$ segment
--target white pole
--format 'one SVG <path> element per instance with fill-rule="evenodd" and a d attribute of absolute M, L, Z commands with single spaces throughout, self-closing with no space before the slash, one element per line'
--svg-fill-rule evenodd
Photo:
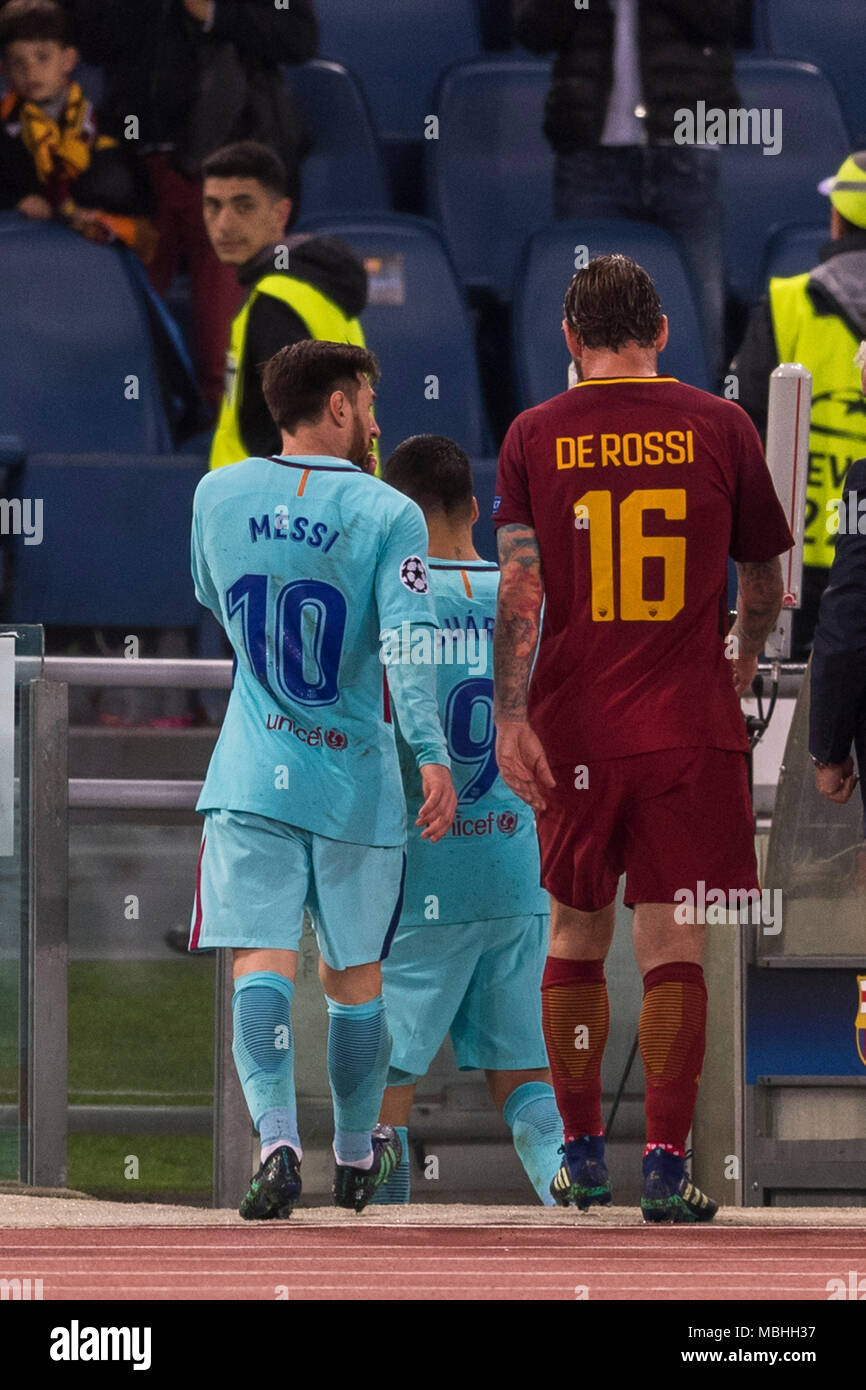
<path fill-rule="evenodd" d="M 811 373 L 801 364 L 785 363 L 774 369 L 770 378 L 766 456 L 769 469 L 795 543 L 782 560 L 784 590 L 783 607 L 775 628 L 764 645 L 767 657 L 788 658 L 791 650 L 791 613 L 801 604 L 805 509 L 808 472 L 810 419 L 812 383 Z"/>

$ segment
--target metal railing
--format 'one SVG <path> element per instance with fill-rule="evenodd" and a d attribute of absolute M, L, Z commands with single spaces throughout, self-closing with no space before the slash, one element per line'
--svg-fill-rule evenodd
<path fill-rule="evenodd" d="M 102 778 L 68 779 L 68 686 L 231 689 L 233 664 L 228 660 L 197 660 L 45 657 L 16 659 L 16 679 L 28 689 L 23 704 L 22 737 L 26 742 L 28 776 L 21 785 L 23 868 L 29 888 L 26 967 L 22 980 L 21 1045 L 24 1076 L 20 1097 L 24 1182 L 35 1186 L 62 1187 L 67 1184 L 68 1089 L 67 1019 L 68 1005 L 69 811 L 76 809 L 193 811 L 202 783 L 188 780 Z M 213 1205 L 230 1206 L 248 1183 L 253 1149 L 251 1125 L 231 1056 L 233 983 L 230 950 L 216 951 L 213 1134 Z M 788 663 L 777 669 L 780 699 L 797 696 L 806 667 L 802 664 Z M 773 668 L 761 665 L 765 680 Z M 178 1110 L 174 1117 L 183 1123 L 184 1111 Z"/>
<path fill-rule="evenodd" d="M 67 1185 L 68 1105 L 68 938 L 69 892 L 68 833 L 70 809 L 194 811 L 202 783 L 189 780 L 105 778 L 68 779 L 68 686 L 231 689 L 232 663 L 228 660 L 196 660 L 46 657 L 37 679 L 27 679 L 41 664 L 34 658 L 20 658 L 27 694 L 23 703 L 22 738 L 27 740 L 29 774 L 21 788 L 24 862 L 29 901 L 26 979 L 22 980 L 21 1047 L 25 1075 L 19 1099 L 23 1142 L 22 1171 L 26 1184 L 59 1188 Z M 218 1207 L 231 1204 L 248 1183 L 253 1150 L 251 1125 L 231 1057 L 233 983 L 230 950 L 216 951 L 214 1031 L 213 1204 Z M 200 1133 L 200 1119 L 181 1108 L 173 1114 L 174 1127 Z"/>

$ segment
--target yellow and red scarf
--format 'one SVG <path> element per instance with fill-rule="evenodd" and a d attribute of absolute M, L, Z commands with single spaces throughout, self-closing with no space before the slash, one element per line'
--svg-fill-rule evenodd
<path fill-rule="evenodd" d="M 0 113 L 5 122 L 14 114 L 21 125 L 21 139 L 33 159 L 39 181 L 44 184 L 74 180 L 88 169 L 94 144 L 101 146 L 108 137 L 97 137 L 92 104 L 85 98 L 79 84 L 71 82 L 67 98 L 59 119 L 51 119 L 39 105 L 33 102 L 21 101 L 12 93 L 4 99 Z"/>

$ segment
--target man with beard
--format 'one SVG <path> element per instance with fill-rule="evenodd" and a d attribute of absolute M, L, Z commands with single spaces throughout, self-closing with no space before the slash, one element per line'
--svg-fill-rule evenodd
<path fill-rule="evenodd" d="M 379 431 L 372 413 L 378 366 L 375 356 L 355 345 L 307 340 L 280 351 L 265 367 L 262 390 L 282 437 L 281 455 L 249 459 L 208 474 L 197 487 L 193 515 L 192 564 L 197 596 L 218 618 L 232 643 L 238 666 L 226 716 L 197 807 L 205 816 L 189 949 L 231 947 L 234 960 L 234 1057 L 252 1120 L 261 1136 L 261 1165 L 239 1210 L 246 1219 L 287 1218 L 300 1196 L 300 1144 L 294 1086 L 291 1006 L 305 906 L 313 918 L 329 1015 L 328 1068 L 334 1105 L 335 1204 L 360 1211 L 401 1160 L 400 1142 L 391 1127 L 377 1125 L 392 1046 L 381 991 L 381 968 L 399 919 L 405 869 L 406 813 L 390 706 L 420 770 L 424 798 L 416 821 L 425 839 L 438 840 L 449 830 L 457 804 L 438 712 L 435 668 L 401 664 L 383 681 L 380 633 L 437 627 L 425 566 L 427 533 L 421 508 L 370 474 L 368 461 Z"/>

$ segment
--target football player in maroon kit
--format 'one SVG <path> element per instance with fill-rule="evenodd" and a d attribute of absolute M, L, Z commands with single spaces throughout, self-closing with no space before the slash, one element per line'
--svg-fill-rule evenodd
<path fill-rule="evenodd" d="M 494 507 L 501 571 L 494 648 L 496 751 L 502 777 L 536 812 L 544 885 L 551 897 L 551 937 L 542 990 L 544 1031 L 565 1138 L 563 1164 L 550 1189 L 560 1203 L 582 1208 L 611 1201 L 601 1114 L 601 1064 L 610 1015 L 603 967 L 614 929 L 614 902 L 619 876 L 626 873 L 625 902 L 634 909 L 634 946 L 644 990 L 638 1037 L 646 1078 L 646 1139 L 642 1209 L 646 1221 L 683 1222 L 711 1220 L 718 1206 L 692 1184 L 685 1171 L 685 1151 L 703 1062 L 706 1018 L 702 922 L 683 923 L 683 889 L 703 904 L 713 889 L 729 894 L 758 889 L 747 766 L 748 740 L 738 698 L 750 689 L 760 652 L 779 612 L 783 593 L 779 556 L 793 544 L 755 429 L 741 407 L 657 372 L 657 357 L 667 342 L 668 325 L 650 276 L 626 256 L 599 256 L 575 275 L 567 292 L 563 330 L 581 380 L 577 386 L 518 416 L 502 445 Z M 738 562 L 738 619 L 725 637 L 727 556 Z"/>

